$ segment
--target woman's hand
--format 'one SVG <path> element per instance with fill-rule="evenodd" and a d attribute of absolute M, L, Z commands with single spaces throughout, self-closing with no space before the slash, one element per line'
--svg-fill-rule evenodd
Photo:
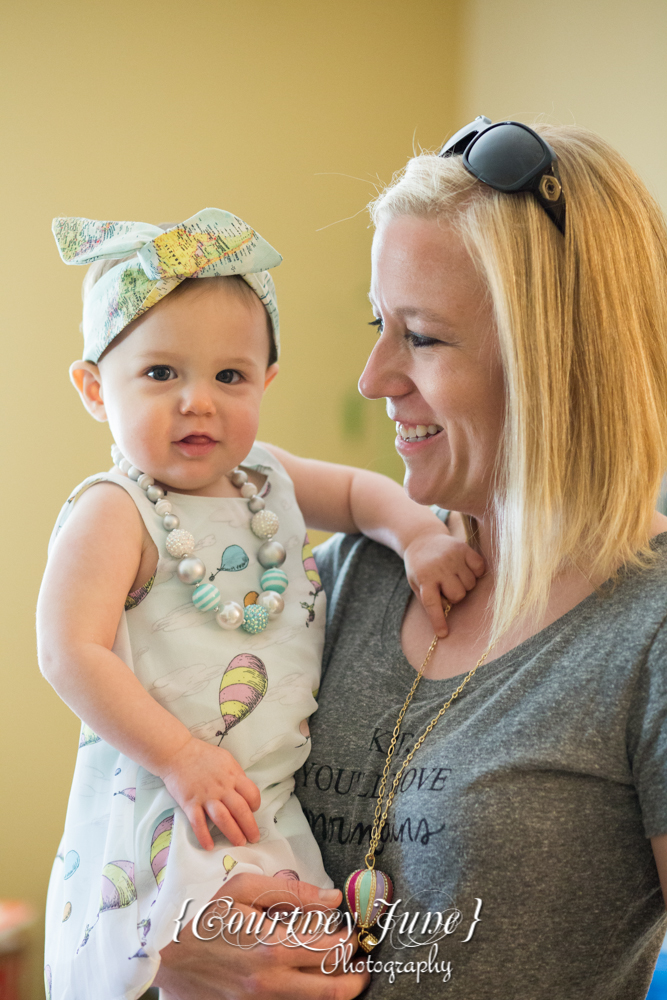
<path fill-rule="evenodd" d="M 475 587 L 478 578 L 484 574 L 486 569 L 484 559 L 467 544 L 439 530 L 419 534 L 406 547 L 404 557 L 407 579 L 412 589 L 423 605 L 437 635 L 441 638 L 447 637 L 448 630 L 443 604 L 443 597 L 450 603 L 458 603 Z"/>
<path fill-rule="evenodd" d="M 161 965 L 153 985 L 160 987 L 170 1000 L 242 1000 L 247 997 L 269 1000 L 352 1000 L 370 983 L 368 972 L 326 975 L 321 970 L 321 963 L 328 950 L 347 938 L 346 930 L 316 938 L 318 950 L 281 943 L 287 936 L 287 927 L 279 922 L 277 929 L 265 943 L 242 947 L 245 942 L 233 943 L 220 936 L 204 941 L 193 936 L 192 921 L 179 933 L 178 942 L 171 942 L 161 951 Z M 232 897 L 235 909 L 247 915 L 260 912 L 281 903 L 299 904 L 303 910 L 328 909 L 341 903 L 341 893 L 336 890 L 321 890 L 310 884 L 242 873 L 230 879 L 214 898 Z"/>
<path fill-rule="evenodd" d="M 209 851 L 214 845 L 206 820 L 207 815 L 234 846 L 244 846 L 247 840 L 254 844 L 260 840 L 259 828 L 252 814 L 260 806 L 260 792 L 228 751 L 192 737 L 168 761 L 160 774 L 168 791 L 184 811 L 201 846 Z"/>

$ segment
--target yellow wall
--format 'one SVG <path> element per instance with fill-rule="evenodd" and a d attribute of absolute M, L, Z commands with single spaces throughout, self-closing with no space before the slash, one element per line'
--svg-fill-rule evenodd
<path fill-rule="evenodd" d="M 459 116 L 462 125 L 481 113 L 495 121 L 507 117 L 529 122 L 541 117 L 556 123 L 575 123 L 593 129 L 613 144 L 637 170 L 667 210 L 667 131 L 662 122 L 667 101 L 667 3 L 663 0 L 465 0 L 461 4 L 461 72 Z"/>
<path fill-rule="evenodd" d="M 286 257 L 276 276 L 282 311 L 283 371 L 266 399 L 261 434 L 298 453 L 366 465 L 401 476 L 382 404 L 365 403 L 356 397 L 355 383 L 373 339 L 366 300 L 370 235 L 363 210 L 376 181 L 387 181 L 418 143 L 430 148 L 478 113 L 529 120 L 541 115 L 591 126 L 618 146 L 667 206 L 667 132 L 661 121 L 667 85 L 667 4 L 662 0 L 397 0 L 256 0 L 250 5 L 214 0 L 203 3 L 78 0 L 27 0 L 4 8 L 0 70 L 3 75 L 2 268 L 3 448 L 2 698 L 0 704 L 3 821 L 0 843 L 0 896 L 27 898 L 42 908 L 50 864 L 61 833 L 79 724 L 38 673 L 34 654 L 33 611 L 49 533 L 58 508 L 74 484 L 108 463 L 109 433 L 86 416 L 67 381 L 67 365 L 79 354 L 80 270 L 61 265 L 48 227 L 54 214 L 153 221 L 182 219 L 208 204 L 231 209 L 252 223 Z M 35 933 L 32 997 L 41 996 L 39 940 Z"/>
<path fill-rule="evenodd" d="M 354 387 L 373 338 L 367 301 L 370 235 L 364 208 L 378 179 L 386 182 L 411 154 L 413 140 L 429 146 L 442 140 L 456 124 L 452 95 L 456 67 L 455 4 L 446 0 L 335 0 L 256 0 L 252 3 L 210 0 L 203 3 L 79 0 L 28 0 L 3 7 L 1 70 L 3 75 L 2 260 L 3 457 L 2 688 L 0 723 L 3 819 L 0 846 L 0 896 L 29 898 L 41 911 L 51 862 L 61 834 L 79 724 L 38 673 L 34 651 L 33 612 L 49 534 L 60 505 L 78 481 L 108 464 L 109 432 L 86 416 L 67 380 L 67 365 L 79 355 L 80 285 L 84 270 L 61 265 L 49 228 L 55 214 L 152 221 L 179 220 L 210 204 L 231 209 L 252 223 L 285 257 L 275 276 L 282 308 L 283 371 L 267 397 L 261 429 L 263 437 L 302 454 L 366 465 L 401 475 L 383 405 L 359 401 Z M 40 943 L 35 933 L 32 997 L 42 996 Z"/>

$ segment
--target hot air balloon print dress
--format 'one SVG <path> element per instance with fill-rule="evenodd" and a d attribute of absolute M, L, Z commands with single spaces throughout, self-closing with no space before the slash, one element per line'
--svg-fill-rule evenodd
<path fill-rule="evenodd" d="M 216 846 L 209 852 L 200 847 L 185 816 L 159 779 L 125 757 L 83 724 L 62 842 L 53 867 L 47 902 L 46 967 L 51 1000 L 132 1000 L 141 996 L 158 971 L 160 950 L 171 940 L 184 900 L 191 898 L 188 921 L 232 875 L 242 872 L 300 878 L 323 887 L 330 887 L 315 840 L 293 792 L 295 774 L 310 752 L 307 719 L 316 708 L 324 625 L 324 597 L 291 481 L 278 460 L 256 444 L 242 466 L 267 476 L 261 494 L 281 521 L 277 537 L 288 553 L 283 568 L 288 578 L 284 612 L 259 634 L 219 629 L 213 611 L 201 612 L 192 605 L 189 589 L 176 575 L 177 562 L 167 554 L 163 524 L 143 490 L 116 469 L 89 478 L 74 491 L 57 520 L 54 537 L 83 491 L 101 480 L 117 483 L 131 495 L 158 549 L 159 561 L 154 578 L 127 599 L 113 648 L 155 700 L 183 722 L 196 737 L 228 749 L 261 791 L 261 807 L 255 815 L 261 834 L 260 843 L 236 849 L 215 827 L 210 828 Z M 251 531 L 246 500 L 168 494 L 183 527 L 195 535 L 196 549 L 223 600 L 242 600 L 259 591 L 263 570 L 256 557 L 260 542 Z"/>

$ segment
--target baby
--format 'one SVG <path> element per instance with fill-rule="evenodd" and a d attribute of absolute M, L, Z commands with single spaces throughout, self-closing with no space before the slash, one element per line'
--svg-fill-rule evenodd
<path fill-rule="evenodd" d="M 84 281 L 84 359 L 71 365 L 72 379 L 90 415 L 111 425 L 115 468 L 87 479 L 69 496 L 54 530 L 38 607 L 39 662 L 44 675 L 83 722 L 63 840 L 54 865 L 47 904 L 46 995 L 56 1000 L 138 998 L 150 984 L 187 899 L 189 920 L 234 873 L 251 872 L 331 886 L 312 833 L 293 793 L 294 775 L 310 753 L 308 718 L 317 706 L 325 601 L 305 527 L 364 533 L 405 557 L 410 579 L 441 635 L 447 634 L 441 599 L 460 600 L 484 570 L 482 557 L 450 536 L 440 520 L 408 499 L 399 485 L 374 473 L 295 457 L 273 446 L 255 444 L 262 395 L 278 371 L 279 327 L 274 285 L 267 271 L 282 259 L 252 228 L 230 213 L 208 208 L 182 224 L 166 228 L 137 223 L 57 219 L 53 229 L 65 263 L 93 264 Z"/>

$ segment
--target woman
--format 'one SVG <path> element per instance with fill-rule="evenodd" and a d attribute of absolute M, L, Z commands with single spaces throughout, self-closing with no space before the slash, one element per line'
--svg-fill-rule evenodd
<path fill-rule="evenodd" d="M 450 704 L 402 772 L 385 824 L 373 824 L 393 730 L 432 640 L 428 620 L 409 590 L 402 563 L 381 547 L 357 538 L 332 539 L 318 560 L 329 595 L 329 636 L 319 710 L 312 723 L 313 751 L 296 787 L 337 886 L 368 859 L 394 880 L 399 920 L 375 953 L 370 996 L 488 998 L 643 998 L 665 929 L 667 858 L 667 519 L 653 510 L 667 461 L 667 233 L 655 203 L 624 161 L 601 140 L 582 129 L 538 127 L 542 160 L 524 163 L 534 133 L 519 125 L 488 130 L 479 121 L 455 136 L 445 157 L 420 156 L 375 203 L 372 290 L 380 336 L 359 385 L 366 396 L 387 397 L 412 499 L 463 512 L 451 520 L 460 532 L 471 526 L 489 572 L 449 614 L 449 634 L 432 652 L 394 744 L 393 774 L 444 704 Z M 355 996 L 366 983 L 365 974 L 325 978 L 295 971 L 315 964 L 307 952 L 256 953 L 253 973 L 227 950 L 228 984 L 207 995 Z M 193 996 L 170 948 L 160 974 L 176 996 Z M 238 899 L 250 903 L 250 888 L 241 886 Z"/>

